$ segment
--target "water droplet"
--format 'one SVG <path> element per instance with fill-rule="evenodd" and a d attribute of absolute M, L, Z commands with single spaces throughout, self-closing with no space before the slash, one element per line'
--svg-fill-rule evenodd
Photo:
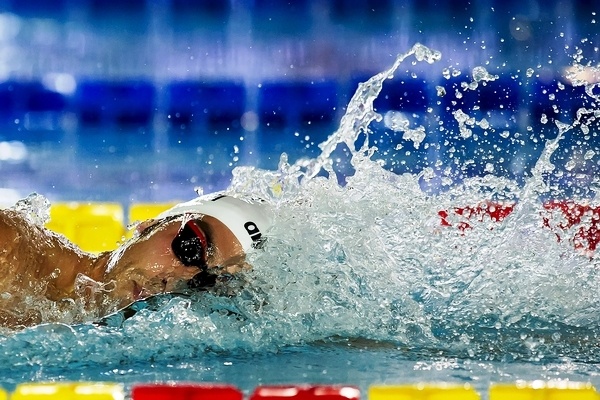
<path fill-rule="evenodd" d="M 559 130 L 559 134 L 563 134 L 573 127 L 570 125 L 557 120 L 556 119 L 555 124 Z"/>
<path fill-rule="evenodd" d="M 485 67 L 479 66 L 472 69 L 472 77 L 474 82 L 487 81 L 493 81 L 497 79 L 498 79 L 498 75 L 493 75 L 488 72 Z"/>
<path fill-rule="evenodd" d="M 593 158 L 595 156 L 595 152 L 593 150 L 589 150 L 585 152 L 584 158 L 585 160 L 589 160 Z"/>

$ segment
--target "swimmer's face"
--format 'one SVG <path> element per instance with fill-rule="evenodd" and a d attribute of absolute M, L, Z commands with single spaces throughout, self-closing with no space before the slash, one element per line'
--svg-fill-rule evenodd
<path fill-rule="evenodd" d="M 201 266 L 186 266 L 173 252 L 172 243 L 186 222 L 192 218 L 207 240 L 202 257 L 208 271 L 218 271 L 235 272 L 244 266 L 244 254 L 241 244 L 229 229 L 217 219 L 209 216 L 189 215 L 172 220 L 148 221 L 139 225 L 137 237 L 114 253 L 108 267 L 104 280 L 114 282 L 114 289 L 109 294 L 120 301 L 120 306 L 125 306 L 132 302 L 155 294 L 181 291 L 187 288 L 187 282 L 201 271 Z"/>

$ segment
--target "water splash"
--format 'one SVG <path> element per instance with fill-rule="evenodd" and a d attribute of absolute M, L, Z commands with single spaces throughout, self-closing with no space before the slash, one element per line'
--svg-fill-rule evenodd
<path fill-rule="evenodd" d="M 152 359 L 176 359 L 209 351 L 276 351 L 284 346 L 321 341 L 373 340 L 390 344 L 403 353 L 446 355 L 484 359 L 512 360 L 517 359 L 540 360 L 567 356 L 589 362 L 600 360 L 597 344 L 600 328 L 598 290 L 600 283 L 598 259 L 575 251 L 568 240 L 558 241 L 555 231 L 544 228 L 541 217 L 543 198 L 560 193 L 552 179 L 561 174 L 555 160 L 563 142 L 579 128 L 587 126 L 586 118 L 597 113 L 588 107 L 572 122 L 553 121 L 558 135 L 548 139 L 524 183 L 489 173 L 453 184 L 441 193 L 426 192 L 421 184 L 435 176 L 434 168 L 398 175 L 382 167 L 375 147 L 369 144 L 370 125 L 382 119 L 372 106 L 383 85 L 409 56 L 428 63 L 440 60 L 440 53 L 417 44 L 408 52 L 399 56 L 393 66 L 359 85 L 336 132 L 320 145 L 322 152 L 316 159 L 291 162 L 284 153 L 275 172 L 248 167 L 235 168 L 229 192 L 263 197 L 273 206 L 275 223 L 262 250 L 247 254 L 254 269 L 210 293 L 201 293 L 195 298 L 167 298 L 154 310 L 142 310 L 118 329 L 88 325 L 69 327 L 58 325 L 36 327 L 0 339 L 0 346 L 14 365 L 65 363 L 118 363 Z M 515 203 L 514 211 L 500 223 L 485 217 L 472 219 L 450 212 L 447 228 L 440 225 L 439 211 L 465 205 Z M 341 185 L 338 175 L 340 167 L 333 155 L 341 144 L 349 153 L 354 171 Z M 476 91 L 496 77 L 479 67 L 463 89 Z M 472 128 L 488 129 L 485 121 L 474 119 Z M 563 231 L 566 238 L 576 233 L 576 225 Z M 459 76 L 446 69 L 442 75 Z M 359 146 L 361 134 L 368 138 Z M 468 222 L 469 230 L 458 228 Z"/>
<path fill-rule="evenodd" d="M 563 194 L 552 181 L 562 173 L 555 162 L 561 143 L 577 128 L 588 123 L 583 117 L 596 112 L 589 109 L 579 112 L 575 121 L 565 123 L 555 118 L 556 136 L 547 140 L 523 184 L 507 178 L 490 174 L 466 179 L 445 192 L 432 195 L 422 190 L 421 181 L 434 175 L 430 167 L 419 173 L 396 175 L 386 170 L 374 158 L 377 150 L 366 141 L 357 150 L 358 136 L 370 133 L 369 124 L 382 118 L 372 107 L 384 83 L 409 55 L 426 54 L 429 61 L 440 59 L 438 53 L 417 45 L 408 53 L 399 57 L 392 67 L 360 85 L 338 130 L 320 145 L 323 153 L 313 161 L 290 164 L 283 157 L 279 173 L 271 175 L 260 183 L 268 187 L 276 181 L 277 195 L 271 197 L 277 211 L 277 221 L 265 251 L 251 255 L 253 264 L 265 266 L 250 273 L 252 282 L 261 282 L 260 292 L 247 294 L 260 306 L 260 318 L 250 318 L 261 344 L 265 342 L 264 331 L 286 333 L 283 342 L 308 341 L 328 337 L 367 338 L 393 342 L 405 349 L 427 349 L 472 357 L 511 359 L 518 358 L 539 359 L 568 355 L 596 360 L 600 354 L 582 342 L 598 339 L 600 320 L 592 313 L 600 304 L 593 294 L 600 278 L 596 272 L 598 261 L 575 251 L 569 241 L 558 241 L 555 233 L 541 225 L 542 199 Z M 513 212 L 501 225 L 486 218 L 471 222 L 469 232 L 440 228 L 438 214 L 439 209 L 451 210 L 458 205 L 480 204 L 485 201 L 517 203 Z M 339 185 L 332 153 L 343 143 L 351 155 L 354 174 L 346 178 L 345 185 Z M 471 128 L 491 129 L 486 119 L 477 120 L 460 109 L 455 114 L 463 140 L 472 138 Z M 475 91 L 498 78 L 481 66 L 472 71 L 472 82 L 465 82 L 462 89 Z M 455 215 L 450 225 L 456 227 L 467 218 Z M 252 180 L 251 174 L 242 174 L 245 178 L 233 183 Z M 572 235 L 579 227 L 573 227 L 566 235 Z M 317 176 L 324 170 L 329 177 Z"/>
<path fill-rule="evenodd" d="M 410 51 L 398 56 L 390 68 L 372 77 L 368 81 L 359 84 L 358 88 L 348 104 L 346 114 L 342 117 L 339 129 L 324 142 L 320 144 L 321 154 L 306 166 L 306 176 L 310 178 L 315 176 L 324 168 L 332 163 L 331 156 L 339 144 L 344 144 L 354 157 L 357 153 L 355 147 L 359 136 L 370 132 L 369 125 L 374 121 L 380 121 L 382 116 L 374 111 L 373 103 L 381 91 L 385 80 L 393 78 L 395 72 L 409 56 L 414 56 L 417 61 L 422 62 L 433 63 L 441 59 L 441 53 L 430 49 L 421 44 L 415 44 Z M 369 146 L 367 139 L 359 151 L 365 151 Z"/>
<path fill-rule="evenodd" d="M 42 195 L 35 193 L 31 193 L 25 198 L 20 200 L 11 208 L 20 212 L 28 218 L 34 225 L 45 225 L 50 219 L 50 203 L 47 198 Z"/>

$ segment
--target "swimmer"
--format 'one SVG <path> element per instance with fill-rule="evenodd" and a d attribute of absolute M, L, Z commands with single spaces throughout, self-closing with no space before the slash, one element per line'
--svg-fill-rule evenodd
<path fill-rule="evenodd" d="M 192 288 L 204 288 L 213 284 L 220 274 L 231 274 L 251 268 L 245 261 L 246 252 L 261 245 L 264 233 L 272 223 L 267 207 L 259 200 L 244 200 L 220 194 L 206 195 L 178 205 L 155 218 L 139 224 L 133 237 L 114 251 L 95 255 L 83 252 L 63 236 L 34 224 L 21 212 L 9 209 L 0 211 L 0 327 L 19 328 L 52 321 L 44 320 L 40 311 L 24 304 L 39 296 L 59 305 L 84 299 L 87 310 L 95 308 L 99 315 L 105 315 L 139 300 L 158 294 L 184 292 Z"/>

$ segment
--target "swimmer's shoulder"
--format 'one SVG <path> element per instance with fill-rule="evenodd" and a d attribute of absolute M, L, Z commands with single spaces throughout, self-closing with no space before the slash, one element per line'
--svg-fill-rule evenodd
<path fill-rule="evenodd" d="M 5 263 L 10 258 L 14 258 L 15 252 L 20 252 L 25 243 L 30 239 L 30 230 L 29 223 L 23 215 L 17 211 L 3 209 L 5 210 L 0 210 L 0 263 L 1 265 L 4 257 Z"/>
<path fill-rule="evenodd" d="M 0 240 L 5 242 L 9 241 L 14 242 L 30 239 L 31 236 L 39 231 L 45 231 L 46 227 L 35 225 L 26 215 L 19 211 L 11 209 L 0 209 Z"/>
<path fill-rule="evenodd" d="M 13 210 L 7 209 L 0 209 L 0 237 L 5 238 L 14 238 L 19 233 L 17 228 L 19 223 L 23 222 L 22 216 L 17 212 Z"/>
<path fill-rule="evenodd" d="M 54 249 L 61 248 L 69 250 L 75 250 L 76 246 L 63 235 L 55 232 L 47 228 L 43 225 L 37 225 L 26 215 L 20 211 L 12 209 L 0 209 L 0 250 L 6 250 L 12 248 L 19 251 L 20 256 L 25 256 L 26 250 L 35 247 Z M 20 252 L 25 251 L 25 253 Z"/>

